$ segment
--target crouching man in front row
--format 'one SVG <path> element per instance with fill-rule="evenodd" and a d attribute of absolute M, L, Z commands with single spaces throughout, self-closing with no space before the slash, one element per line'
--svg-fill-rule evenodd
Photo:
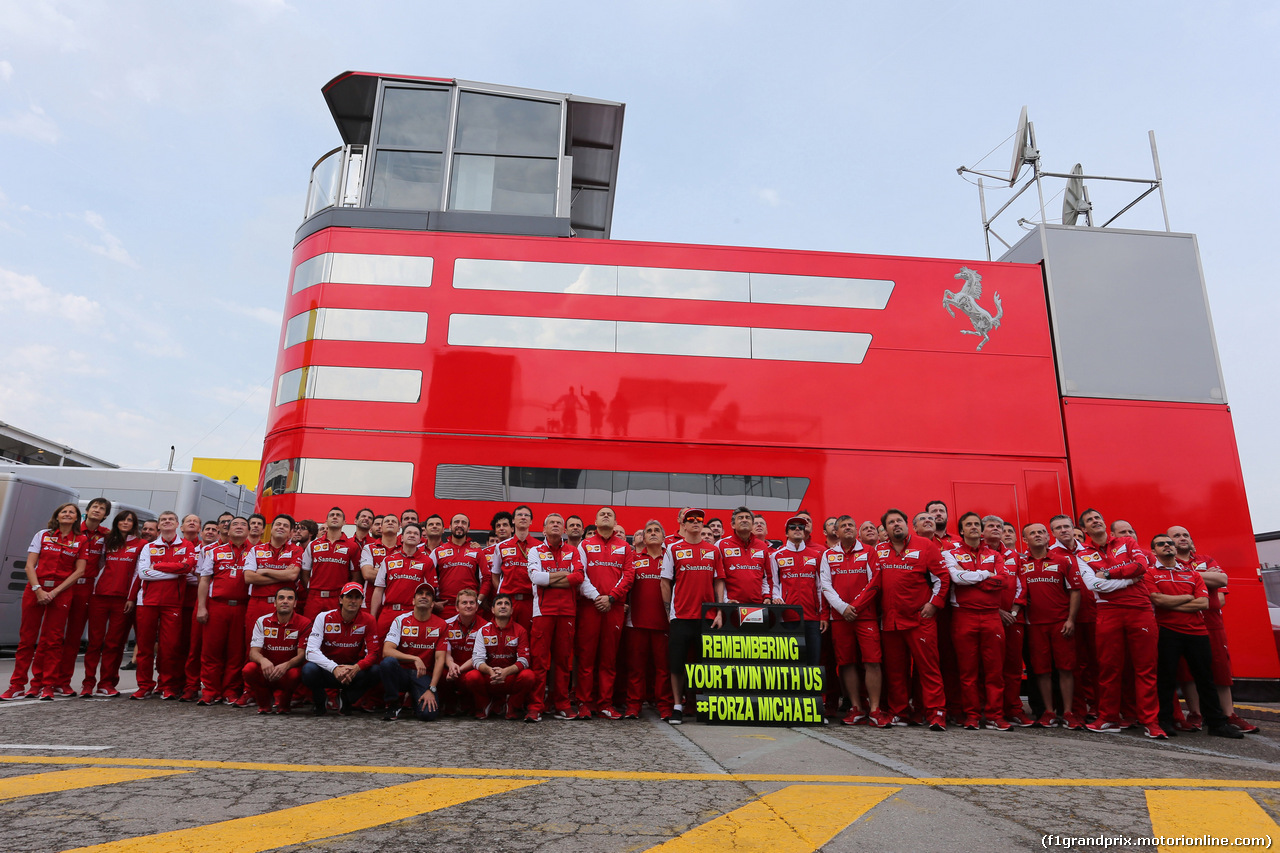
<path fill-rule="evenodd" d="M 447 626 L 444 620 L 433 614 L 435 590 L 428 582 L 417 585 L 413 599 L 413 611 L 399 615 L 390 625 L 382 647 L 383 660 L 378 666 L 384 691 L 386 710 L 383 720 L 396 720 L 400 716 L 402 695 L 406 690 L 411 693 L 413 704 L 412 714 L 419 720 L 430 721 L 436 719 L 439 712 L 437 689 L 445 668 L 447 644 Z"/>
<path fill-rule="evenodd" d="M 306 659 L 301 676 L 302 684 L 311 689 L 316 717 L 326 714 L 326 689 L 335 688 L 340 690 L 340 713 L 350 716 L 355 701 L 377 682 L 377 671 L 373 669 L 379 658 L 379 647 L 375 620 L 362 608 L 363 588 L 360 583 L 349 582 L 341 589 L 339 609 L 326 611 L 315 618 L 307 646 Z"/>

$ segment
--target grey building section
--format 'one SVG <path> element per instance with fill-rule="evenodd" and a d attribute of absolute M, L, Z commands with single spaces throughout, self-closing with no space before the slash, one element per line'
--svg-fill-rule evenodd
<path fill-rule="evenodd" d="M 1226 398 L 1196 239 L 1193 234 L 1076 227 L 1041 224 L 999 260 L 1030 263 L 1043 262 L 1061 393 L 1065 396 L 1114 399 L 1223 404 Z"/>
<path fill-rule="evenodd" d="M 10 424 L 0 422 L 0 460 L 33 466 L 64 466 L 98 468 L 116 468 L 116 465 L 42 436 L 32 433 Z"/>

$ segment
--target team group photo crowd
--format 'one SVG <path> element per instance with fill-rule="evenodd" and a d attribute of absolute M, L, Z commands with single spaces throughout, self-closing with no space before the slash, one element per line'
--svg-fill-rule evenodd
<path fill-rule="evenodd" d="M 1064 728 L 1111 734 L 1134 728 L 1156 741 L 1194 732 L 1235 739 L 1259 730 L 1234 712 L 1229 651 L 1223 619 L 1228 577 L 1180 525 L 1139 537 L 1129 524 L 1088 508 L 1076 519 L 1063 515 L 1017 528 L 996 515 L 966 511 L 953 522 L 946 502 L 932 501 L 915 513 L 891 508 L 872 521 L 841 515 L 819 524 L 803 509 L 786 521 L 780 539 L 770 539 L 766 518 L 743 506 L 719 519 L 698 508 L 681 508 L 670 531 L 656 518 L 628 537 L 611 508 L 599 508 L 592 523 L 550 511 L 539 522 L 526 505 L 494 515 L 487 535 L 473 536 L 469 517 L 359 511 L 352 518 L 335 506 L 321 523 L 279 515 L 202 519 L 166 511 L 148 522 L 95 497 L 82 513 L 75 503 L 61 505 L 30 543 L 14 673 L 0 700 L 114 699 L 122 668 L 135 668 L 137 689 L 127 697 L 257 709 L 256 714 L 380 714 L 385 721 L 460 716 L 527 721 L 638 718 L 647 704 L 671 725 L 695 719 L 684 664 L 699 659 L 701 634 L 730 627 L 732 606 L 704 618 L 704 604 L 781 604 L 803 638 L 803 664 L 823 667 L 826 718 L 856 727 Z"/>

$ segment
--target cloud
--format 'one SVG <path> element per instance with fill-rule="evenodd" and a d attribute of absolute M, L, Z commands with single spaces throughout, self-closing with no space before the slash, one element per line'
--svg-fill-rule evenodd
<path fill-rule="evenodd" d="M 103 218 L 98 214 L 92 211 L 86 211 L 81 218 L 101 235 L 102 244 L 94 244 L 80 241 L 90 251 L 122 264 L 136 269 L 140 266 L 129 254 L 119 239 L 106 228 Z"/>
<path fill-rule="evenodd" d="M 0 82 L 9 82 L 12 78 L 14 69 L 11 63 L 6 60 L 0 60 Z"/>
<path fill-rule="evenodd" d="M 33 103 L 26 110 L 16 112 L 0 120 L 0 133 L 24 138 L 39 142 L 56 143 L 60 137 L 60 132 L 56 123 L 44 113 L 43 109 Z"/>
<path fill-rule="evenodd" d="M 282 311 L 259 306 L 250 306 L 215 298 L 214 303 L 229 311 L 252 319 L 278 329 L 282 323 L 283 317 Z"/>
<path fill-rule="evenodd" d="M 88 297 L 77 294 L 57 293 L 41 283 L 37 277 L 0 268 L 0 304 L 9 303 L 15 308 L 38 314 L 56 315 L 77 324 L 87 325 L 99 320 L 103 307 Z"/>
<path fill-rule="evenodd" d="M 774 207 L 780 206 L 782 202 L 779 192 L 775 189 L 769 188 L 756 188 L 753 192 L 760 201 L 769 206 Z"/>

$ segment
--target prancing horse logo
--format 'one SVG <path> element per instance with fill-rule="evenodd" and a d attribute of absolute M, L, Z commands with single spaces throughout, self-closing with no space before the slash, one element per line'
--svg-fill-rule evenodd
<path fill-rule="evenodd" d="M 955 316 L 953 306 L 960 309 L 969 319 L 973 326 L 973 330 L 962 330 L 961 333 L 982 337 L 976 348 L 979 352 L 989 340 L 989 335 L 999 328 L 1003 314 L 1003 310 L 999 293 L 992 293 L 996 309 L 994 316 L 977 303 L 982 294 L 981 274 L 967 267 L 962 267 L 953 278 L 965 280 L 965 284 L 957 294 L 949 290 L 944 290 L 943 306 L 951 316 Z"/>

